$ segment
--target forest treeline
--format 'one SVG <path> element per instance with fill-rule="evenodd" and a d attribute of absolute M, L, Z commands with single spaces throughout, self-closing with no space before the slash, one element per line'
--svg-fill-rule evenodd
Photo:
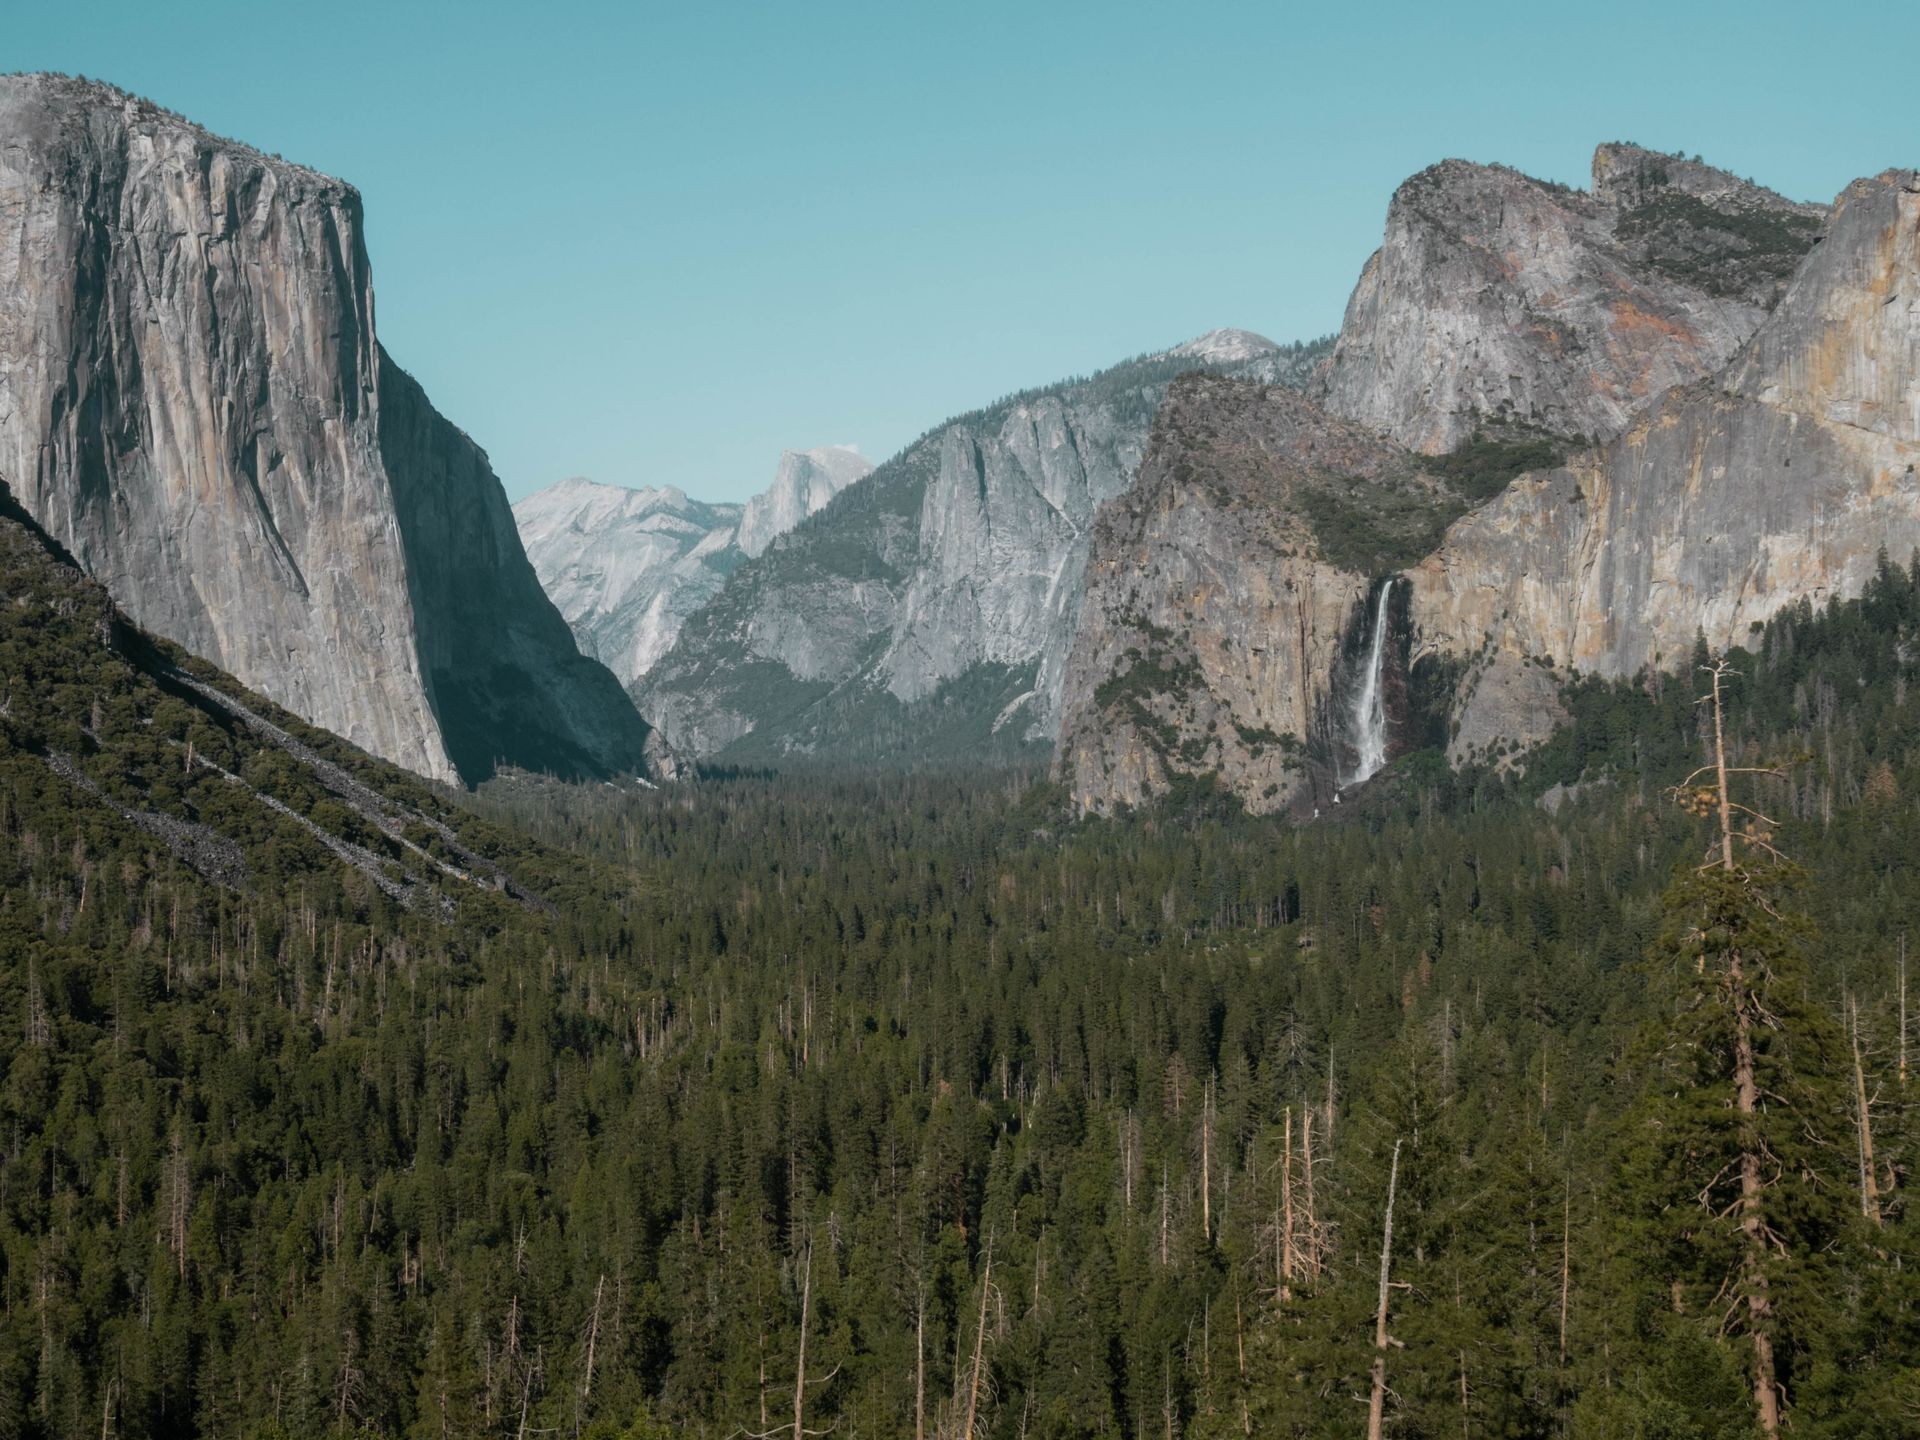
<path fill-rule="evenodd" d="M 1903 937 L 1918 934 L 1920 573 L 1887 564 L 1859 602 L 1788 611 L 1727 658 L 1727 756 L 1740 804 L 1738 867 L 1704 871 L 1720 832 L 1695 770 L 1713 751 L 1699 672 L 1569 689 L 1573 721 L 1516 776 L 1407 758 L 1337 825 L 1253 821 L 1203 792 L 1123 821 L 1072 821 L 1041 777 L 818 773 L 723 778 L 654 793 L 518 782 L 489 785 L 452 824 L 527 890 L 406 905 L 274 816 L 212 814 L 222 790 L 161 777 L 182 736 L 245 750 L 111 659 L 83 612 L 0 607 L 0 1436 L 906 1436 L 1362 1436 L 1417 1436 L 1746 1437 L 1765 1432 L 1756 1354 L 1791 1434 L 1896 1438 L 1920 1432 L 1920 1307 L 1912 1184 L 1920 1055 L 1909 1057 Z M 54 739 L 93 775 L 140 773 L 144 807 L 242 831 L 248 880 L 224 885 L 45 761 Z"/>

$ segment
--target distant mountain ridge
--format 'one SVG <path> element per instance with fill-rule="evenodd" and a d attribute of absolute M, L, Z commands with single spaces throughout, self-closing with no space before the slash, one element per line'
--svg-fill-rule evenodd
<path fill-rule="evenodd" d="M 514 517 L 534 570 L 584 652 L 604 662 L 625 685 L 637 682 L 672 644 L 687 616 L 719 591 L 728 574 L 874 468 L 853 446 L 828 446 L 809 451 L 783 451 L 771 487 L 743 503 L 709 503 L 691 499 L 678 486 L 627 488 L 575 477 L 556 483 L 514 504 Z"/>
<path fill-rule="evenodd" d="M 735 541 L 747 559 L 759 556 L 778 538 L 827 505 L 841 490 L 872 473 L 875 466 L 852 446 L 836 445 L 805 451 L 783 450 L 772 486 L 746 502 Z"/>
<path fill-rule="evenodd" d="M 1165 386 L 1178 375 L 1204 369 L 1301 387 L 1325 352 L 1323 343 L 1280 346 L 1245 331 L 1217 331 L 1185 345 L 1124 362 L 1094 376 L 1024 391 L 935 427 L 739 570 L 684 627 L 674 646 L 633 689 L 642 710 L 684 754 L 761 761 L 792 755 L 853 760 L 957 762 L 989 756 L 1042 753 L 1052 741 L 1058 698 L 1083 587 L 1087 538 L 1097 506 L 1132 485 Z"/>

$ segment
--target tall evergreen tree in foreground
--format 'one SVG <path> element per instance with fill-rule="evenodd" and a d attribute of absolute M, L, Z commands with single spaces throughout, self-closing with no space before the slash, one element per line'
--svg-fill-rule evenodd
<path fill-rule="evenodd" d="M 1635 1415 L 1627 1428 L 1604 1422 L 1600 1434 L 1778 1435 L 1800 1391 L 1818 1386 L 1811 1361 L 1837 1320 L 1836 1279 L 1843 1250 L 1858 1238 L 1848 1183 L 1846 1065 L 1840 1028 L 1814 999 L 1805 957 L 1814 932 L 1791 901 L 1798 870 L 1772 847 L 1772 822 L 1732 793 L 1736 777 L 1779 772 L 1727 763 L 1722 690 L 1734 672 L 1724 660 L 1705 665 L 1711 759 L 1673 792 L 1685 808 L 1712 821 L 1713 843 L 1706 862 L 1677 879 L 1664 898 L 1664 924 L 1651 962 L 1651 983 L 1670 994 L 1672 1017 L 1656 1023 L 1639 1056 L 1641 1095 L 1626 1124 L 1620 1178 L 1628 1243 L 1618 1249 L 1637 1270 L 1629 1286 L 1633 1333 L 1645 1351 L 1644 1382 L 1621 1392 L 1603 1388 L 1597 1411 L 1621 1406 Z"/>

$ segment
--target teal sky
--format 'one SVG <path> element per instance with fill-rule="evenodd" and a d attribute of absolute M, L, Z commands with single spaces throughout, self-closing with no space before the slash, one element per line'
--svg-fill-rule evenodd
<path fill-rule="evenodd" d="M 770 480 L 778 449 L 855 441 L 876 460 L 955 411 L 1224 325 L 1295 339 L 1333 330 L 1397 182 L 1436 159 L 1461 155 L 1584 186 L 1593 144 L 1616 138 L 1700 155 L 1800 198 L 1828 199 L 1854 175 L 1920 162 L 1911 62 L 1920 51 L 1920 7 L 1909 3 L 1411 4 L 865 4 L 333 3 L 15 3 L 0 28 L 0 69 L 56 69 L 114 81 L 225 133 L 353 181 L 365 195 L 382 339 L 448 415 L 482 442 L 514 497 L 572 473 L 624 484 L 673 483 L 709 499 L 743 498 Z"/>

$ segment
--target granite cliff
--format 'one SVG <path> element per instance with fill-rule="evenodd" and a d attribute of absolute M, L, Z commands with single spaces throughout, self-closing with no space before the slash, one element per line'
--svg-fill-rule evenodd
<path fill-rule="evenodd" d="M 1090 378 L 1024 392 L 935 428 L 736 571 L 710 603 L 689 619 L 674 646 L 634 689 L 643 711 L 679 750 L 758 761 L 787 755 L 925 761 L 1044 751 L 1054 736 L 1060 691 L 1083 588 L 1088 536 L 1096 508 L 1134 483 L 1154 412 L 1172 378 L 1195 369 L 1301 384 L 1322 351 L 1314 346 L 1281 347 L 1242 331 L 1219 331 L 1176 349 L 1124 363 Z"/>
<path fill-rule="evenodd" d="M 649 733 L 609 672 L 580 656 L 524 557 L 503 493 L 478 446 L 442 417 L 378 344 L 360 198 L 348 185 L 207 133 L 165 110 L 102 85 L 52 75 L 0 77 L 0 477 L 38 524 L 106 586 L 135 622 L 191 649 L 294 712 L 422 775 L 477 780 L 502 763 L 580 775 L 639 771 Z"/>
<path fill-rule="evenodd" d="M 1702 164 L 1611 145 L 1596 154 L 1594 194 L 1571 195 L 1506 172 L 1449 164 L 1419 176 L 1395 198 L 1387 246 L 1368 266 L 1344 332 L 1308 396 L 1284 406 L 1250 387 L 1180 386 L 1157 427 L 1139 488 L 1100 513 L 1061 723 L 1058 771 L 1083 809 L 1140 803 L 1188 774 L 1214 776 L 1254 810 L 1325 805 L 1349 769 L 1361 638 L 1379 625 L 1387 752 L 1443 740 L 1453 761 L 1506 758 L 1547 735 L 1560 718 L 1559 685 L 1575 672 L 1620 678 L 1684 664 L 1698 637 L 1714 648 L 1744 639 L 1785 605 L 1859 594 L 1885 553 L 1901 564 L 1920 546 L 1920 174 L 1900 169 L 1854 183 L 1830 207 L 1797 206 Z M 1405 513 L 1418 493 L 1430 534 L 1340 555 L 1342 539 Z M 1538 318 L 1550 270 L 1561 320 L 1572 296 L 1585 338 L 1543 343 Z M 1623 303 L 1646 315 L 1657 299 L 1670 321 L 1650 350 L 1620 343 Z M 1503 331 L 1510 389 L 1487 388 L 1494 315 L 1524 321 Z M 1373 433 L 1375 459 L 1351 442 L 1328 464 L 1341 416 Z M 1324 477 L 1346 475 L 1347 519 L 1327 510 Z M 1599 445 L 1566 444 L 1576 427 L 1615 432 Z M 1382 335 L 1392 337 L 1399 368 L 1373 365 Z M 1527 469 L 1542 445 L 1569 453 Z"/>
<path fill-rule="evenodd" d="M 1803 262 L 1779 304 L 1727 367 L 1709 379 L 1666 394 L 1619 438 L 1559 468 L 1529 475 L 1450 529 L 1442 546 L 1410 571 L 1413 642 L 1420 651 L 1477 656 L 1475 674 L 1459 701 L 1456 759 L 1502 740 L 1536 740 L 1553 721 L 1552 674 L 1540 664 L 1616 677 L 1683 660 L 1698 635 L 1715 647 L 1739 640 L 1789 602 L 1859 594 L 1883 550 L 1903 564 L 1920 540 L 1920 173 L 1899 169 L 1856 182 L 1840 195 L 1820 246 Z"/>
<path fill-rule="evenodd" d="M 1720 369 L 1755 330 L 1799 261 L 1817 240 L 1825 208 L 1796 203 L 1706 165 L 1625 145 L 1604 145 L 1594 155 L 1592 191 L 1574 191 L 1502 167 L 1447 160 L 1408 179 L 1391 199 L 1383 243 L 1363 268 L 1334 350 L 1310 391 L 1330 412 L 1369 424 L 1407 447 L 1432 455 L 1452 450 L 1489 424 L 1522 427 L 1568 438 L 1605 439 L 1662 392 Z"/>
<path fill-rule="evenodd" d="M 1078 631 L 1066 670 L 1057 769 L 1078 808 L 1103 811 L 1142 803 L 1166 791 L 1178 776 L 1221 775 L 1254 812 L 1328 805 L 1356 767 L 1355 736 L 1336 700 L 1363 681 L 1372 576 L 1426 549 L 1461 505 L 1447 485 L 1425 469 L 1420 458 L 1355 422 L 1339 420 L 1288 388 L 1193 376 L 1175 383 L 1158 417 L 1137 485 L 1099 511 Z"/>
<path fill-rule="evenodd" d="M 742 504 L 700 502 L 672 486 L 631 489 L 576 478 L 562 481 L 516 503 L 513 513 L 529 558 L 545 590 L 570 625 L 581 650 L 606 664 L 624 684 L 638 681 L 671 646 L 687 617 L 719 591 L 729 573 L 874 468 L 851 447 L 833 446 L 803 452 L 783 451 L 772 487 Z"/>

